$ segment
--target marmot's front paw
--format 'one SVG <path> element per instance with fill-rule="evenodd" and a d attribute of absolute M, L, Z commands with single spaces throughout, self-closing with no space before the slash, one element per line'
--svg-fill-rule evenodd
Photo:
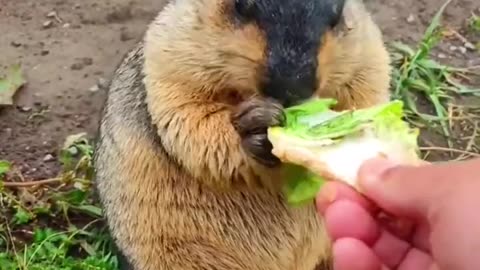
<path fill-rule="evenodd" d="M 276 101 L 269 99 L 254 98 L 241 103 L 233 115 L 232 122 L 235 128 L 239 134 L 242 140 L 242 145 L 246 152 L 261 164 L 270 167 L 276 166 L 280 164 L 280 160 L 272 154 L 272 146 L 267 137 L 267 129 L 272 126 L 281 125 L 284 121 L 283 106 Z"/>

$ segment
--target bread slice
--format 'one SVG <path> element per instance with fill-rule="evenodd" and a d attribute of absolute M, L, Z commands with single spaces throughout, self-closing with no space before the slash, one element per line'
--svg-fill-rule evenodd
<path fill-rule="evenodd" d="M 286 123 L 281 127 L 271 127 L 268 131 L 268 137 L 273 146 L 272 153 L 285 163 L 293 166 L 286 166 L 287 172 L 287 179 L 286 190 L 289 201 L 293 203 L 300 203 L 314 198 L 323 181 L 330 180 L 342 181 L 357 189 L 357 175 L 361 165 L 368 159 L 381 156 L 400 164 L 411 165 L 418 165 L 423 163 L 418 154 L 417 139 L 419 130 L 412 128 L 402 120 L 403 114 L 403 103 L 398 100 L 366 109 L 337 112 L 330 109 L 336 102 L 331 99 L 315 99 L 304 104 L 285 109 Z"/>

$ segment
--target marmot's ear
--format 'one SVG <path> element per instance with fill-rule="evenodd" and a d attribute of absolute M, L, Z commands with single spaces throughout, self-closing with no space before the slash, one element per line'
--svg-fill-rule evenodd
<path fill-rule="evenodd" d="M 338 23 L 334 28 L 334 32 L 338 35 L 344 35 L 348 32 L 352 30 L 356 27 L 363 16 L 365 16 L 365 10 L 364 5 L 362 0 L 345 0 L 345 4 L 343 6 L 343 10 Z"/>
<path fill-rule="evenodd" d="M 247 19 L 252 17 L 254 13 L 255 5 L 255 0 L 233 0 L 234 2 L 235 12 L 239 15 Z"/>
<path fill-rule="evenodd" d="M 345 7 L 345 5 L 348 0 L 329 0 L 334 2 L 332 4 L 334 14 L 338 14 L 336 15 L 341 16 Z"/>
<path fill-rule="evenodd" d="M 327 14 L 329 15 L 329 16 L 330 22 L 329 20 L 330 27 L 333 27 L 339 23 L 340 18 L 341 18 L 345 3 L 346 0 L 309 0 L 312 1 L 321 1 L 320 5 L 322 6 L 322 10 Z"/>

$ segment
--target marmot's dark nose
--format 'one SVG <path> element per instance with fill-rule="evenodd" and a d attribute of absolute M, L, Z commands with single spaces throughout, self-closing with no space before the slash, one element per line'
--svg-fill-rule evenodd
<path fill-rule="evenodd" d="M 270 68 L 268 72 L 268 76 L 263 88 L 263 94 L 276 99 L 286 107 L 300 103 L 313 96 L 317 88 L 318 82 L 316 68 L 317 65 L 312 63 L 307 63 L 306 65 L 285 67 L 283 70 L 281 68 L 275 67 Z"/>

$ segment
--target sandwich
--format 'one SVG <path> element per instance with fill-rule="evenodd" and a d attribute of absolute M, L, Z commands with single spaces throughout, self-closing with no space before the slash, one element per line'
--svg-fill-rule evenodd
<path fill-rule="evenodd" d="M 284 110 L 286 120 L 282 126 L 276 126 L 268 128 L 268 138 L 273 146 L 272 154 L 279 158 L 283 163 L 285 181 L 284 190 L 288 201 L 293 204 L 300 204 L 313 200 L 325 181 L 341 181 L 357 189 L 357 174 L 362 164 L 369 159 L 377 157 L 387 158 L 399 164 L 412 165 L 417 165 L 422 163 L 417 142 L 419 130 L 410 126 L 407 122 L 403 120 L 404 112 L 403 102 L 399 100 L 394 100 L 387 103 L 363 109 L 339 111 L 331 109 L 337 104 L 335 99 L 314 99 L 299 105 L 289 107 Z"/>

